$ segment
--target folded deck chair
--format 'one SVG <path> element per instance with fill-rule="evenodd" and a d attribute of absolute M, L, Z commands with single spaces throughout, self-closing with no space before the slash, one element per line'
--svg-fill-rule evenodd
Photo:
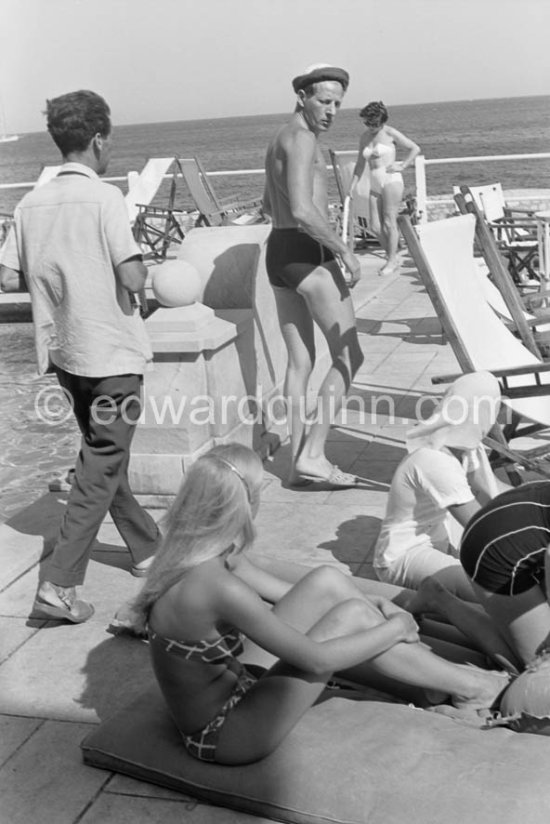
<path fill-rule="evenodd" d="M 348 234 L 350 245 L 354 246 L 356 240 L 363 244 L 378 244 L 378 238 L 368 229 L 370 216 L 369 207 L 369 193 L 362 179 L 361 186 L 356 191 L 351 202 L 351 209 L 350 230 Z M 340 200 L 340 210 L 339 221 L 341 222 L 352 179 L 358 153 L 353 153 L 329 149 L 329 153 Z"/>
<path fill-rule="evenodd" d="M 550 427 L 550 363 L 545 363 L 525 346 L 502 322 L 486 301 L 480 285 L 473 252 L 475 216 L 468 214 L 413 227 L 408 215 L 399 216 L 398 221 L 421 278 L 463 373 L 487 369 L 499 379 L 503 395 L 503 407 L 510 412 L 503 436 L 508 439 Z M 501 454 L 513 455 L 513 460 L 550 477 L 550 473 L 540 461 L 548 453 L 549 445 L 545 442 L 541 448 L 512 453 L 506 445 L 499 445 Z M 456 378 L 456 374 L 432 378 L 434 383 L 450 382 Z"/>
<path fill-rule="evenodd" d="M 182 174 L 199 215 L 196 222 L 196 226 L 216 226 L 236 224 L 248 225 L 249 224 L 265 222 L 262 210 L 262 199 L 245 200 L 220 198 L 216 193 L 198 157 L 179 159 Z"/>
<path fill-rule="evenodd" d="M 500 249 L 507 258 L 510 271 L 515 281 L 521 285 L 540 278 L 536 266 L 538 252 L 537 225 L 531 210 L 507 206 L 500 183 L 483 186 L 473 187 L 461 186 L 460 191 L 467 197 L 472 199 L 485 217 Z"/>
<path fill-rule="evenodd" d="M 539 357 L 547 358 L 550 341 L 550 312 L 533 314 L 531 309 L 548 299 L 549 293 L 539 287 L 535 293 L 526 296 L 520 295 L 486 220 L 475 199 L 460 192 L 453 196 L 462 214 L 472 213 L 476 220 L 475 238 L 490 278 L 482 278 L 482 285 L 489 303 L 498 314 L 515 329 L 527 348 Z"/>
<path fill-rule="evenodd" d="M 165 257 L 172 243 L 181 243 L 184 235 L 181 225 L 182 210 L 176 209 L 174 204 L 179 163 L 175 157 L 149 159 L 136 180 L 130 180 L 130 187 L 125 199 L 134 236 L 146 254 L 161 259 Z M 153 206 L 151 202 L 157 194 L 171 167 L 173 167 L 168 200 L 164 206 Z"/>

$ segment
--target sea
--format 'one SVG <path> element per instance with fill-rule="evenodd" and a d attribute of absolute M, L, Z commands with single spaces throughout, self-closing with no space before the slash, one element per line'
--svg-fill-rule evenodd
<path fill-rule="evenodd" d="M 550 95 L 390 106 L 389 123 L 419 144 L 427 159 L 488 155 L 541 153 L 550 151 Z M 273 133 L 288 118 L 288 113 L 254 116 L 163 122 L 116 126 L 116 112 L 113 153 L 108 176 L 125 176 L 129 170 L 140 171 L 149 157 L 198 155 L 207 171 L 250 169 L 262 169 L 266 147 Z M 550 189 L 550 159 L 524 160 L 438 165 L 428 168 L 427 180 L 429 196 L 451 194 L 453 185 L 479 185 L 500 181 L 505 189 Z M 48 134 L 44 132 L 23 134 L 17 142 L 0 144 L 0 183 L 35 181 L 44 165 L 59 164 L 59 155 Z M 333 128 L 321 139 L 328 155 L 328 149 L 355 150 L 363 127 L 358 115 L 359 109 L 341 109 Z M 262 174 L 246 176 L 215 177 L 212 181 L 219 196 L 260 197 L 263 186 Z M 0 213 L 10 214 L 26 190 L 0 189 Z M 189 195 L 182 182 L 176 194 L 176 206 L 186 210 L 194 209 Z M 405 177 L 405 192 L 414 192 L 414 172 L 407 170 Z M 160 204 L 167 198 L 168 182 L 160 191 L 154 203 Z M 331 196 L 337 201 L 335 182 L 331 181 Z"/>

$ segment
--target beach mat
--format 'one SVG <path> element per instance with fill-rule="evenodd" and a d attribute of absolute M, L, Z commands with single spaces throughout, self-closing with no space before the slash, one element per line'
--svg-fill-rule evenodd
<path fill-rule="evenodd" d="M 543 736 L 520 734 L 501 728 L 484 730 L 414 707 L 375 700 L 359 701 L 335 696 L 311 708 L 274 753 L 253 765 L 230 767 L 200 762 L 187 754 L 158 689 L 154 688 L 90 733 L 81 744 L 85 763 L 175 790 L 210 803 L 292 824 L 443 824 L 518 824 L 547 824 L 550 812 L 550 740 Z"/>

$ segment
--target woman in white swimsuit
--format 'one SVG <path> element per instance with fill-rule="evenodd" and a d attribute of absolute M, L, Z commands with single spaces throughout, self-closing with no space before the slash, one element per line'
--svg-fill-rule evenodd
<path fill-rule="evenodd" d="M 380 101 L 370 103 L 361 110 L 359 115 L 366 125 L 366 130 L 360 138 L 358 157 L 351 184 L 350 193 L 351 195 L 366 169 L 369 179 L 370 227 L 377 236 L 386 255 L 386 264 L 379 270 L 381 275 L 389 274 L 399 267 L 397 255 L 399 234 L 397 224 L 397 216 L 404 189 L 403 178 L 401 172 L 411 164 L 420 151 L 419 146 L 397 130 L 387 125 L 388 115 L 386 106 Z M 396 161 L 396 147 L 408 150 L 408 154 L 403 161 Z"/>

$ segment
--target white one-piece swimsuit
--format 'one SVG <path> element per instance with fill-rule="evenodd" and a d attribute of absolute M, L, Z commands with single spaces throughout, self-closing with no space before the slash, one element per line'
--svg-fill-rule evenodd
<path fill-rule="evenodd" d="M 403 185 L 403 178 L 400 172 L 388 172 L 387 167 L 395 161 L 395 148 L 393 144 L 377 143 L 373 146 L 367 146 L 363 151 L 363 156 L 369 165 L 370 194 L 381 194 L 384 187 L 389 183 L 399 182 Z M 370 165 L 372 160 L 382 160 L 382 165 L 374 168 Z"/>

